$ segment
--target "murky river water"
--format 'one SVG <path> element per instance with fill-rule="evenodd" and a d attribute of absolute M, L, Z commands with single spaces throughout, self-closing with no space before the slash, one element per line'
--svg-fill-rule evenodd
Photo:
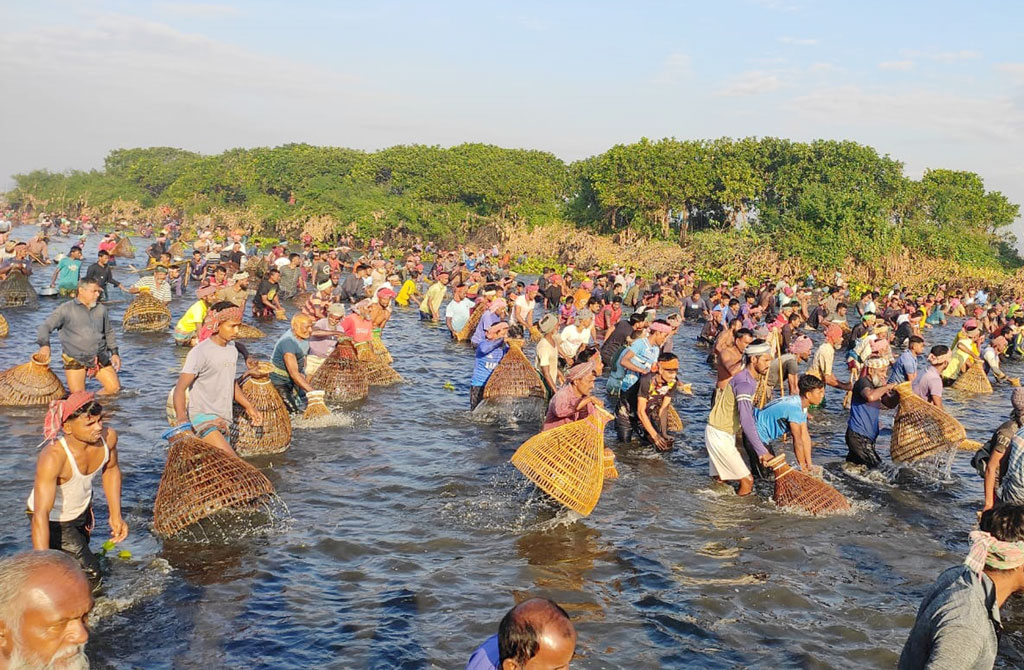
<path fill-rule="evenodd" d="M 94 626 L 90 654 L 99 668 L 319 668 L 374 669 L 459 668 L 517 598 L 543 593 L 566 606 L 579 631 L 577 668 L 893 668 L 923 592 L 939 572 L 963 560 L 967 536 L 981 502 L 981 479 L 969 468 L 969 454 L 958 455 L 950 481 L 934 484 L 905 471 L 890 485 L 857 481 L 840 473 L 845 425 L 840 392 L 829 389 L 826 409 L 812 416 L 815 456 L 858 509 L 850 516 L 816 519 L 780 512 L 767 500 L 769 488 L 746 500 L 710 486 L 702 438 L 712 376 L 694 342 L 696 327 L 686 327 L 675 339 L 683 380 L 693 382 L 695 395 L 675 402 L 688 428 L 668 456 L 640 447 L 618 447 L 620 479 L 610 483 L 593 515 L 580 521 L 549 508 L 507 461 L 517 446 L 537 431 L 539 420 L 529 416 L 482 421 L 467 412 L 468 381 L 474 361 L 469 346 L 450 343 L 440 328 L 419 324 L 414 311 L 399 309 L 384 335 L 406 384 L 371 390 L 369 399 L 349 409 L 352 425 L 297 432 L 289 452 L 253 462 L 272 480 L 291 515 L 281 527 L 225 545 L 161 543 L 150 533 L 152 506 L 163 465 L 164 399 L 185 357 L 167 335 L 120 335 L 125 392 L 109 404 L 120 440 L 131 561 L 111 560 L 108 593 Z M 0 554 L 31 548 L 24 500 L 30 489 L 43 411 L 3 409 L 0 424 L 7 437 L 0 461 L 6 479 L 0 491 Z M 948 391 L 947 408 L 967 426 L 969 436 L 983 441 L 1009 412 L 1008 390 L 969 400 Z M 38 310 L 5 310 L 12 334 L 0 343 L 0 368 L 19 364 L 34 350 L 35 327 L 58 302 L 43 298 Z M 1003 610 L 1006 626 L 999 668 L 1021 667 L 1024 662 L 1024 606 L 1012 602 Z M 108 534 L 100 489 L 94 550 Z M 929 333 L 928 342 L 948 342 L 957 325 Z M 269 356 L 273 336 L 253 344 L 254 351 Z M 171 309 L 177 319 L 190 301 L 176 298 Z M 127 301 L 110 306 L 118 323 Z M 93 235 L 85 257 L 96 257 Z"/>

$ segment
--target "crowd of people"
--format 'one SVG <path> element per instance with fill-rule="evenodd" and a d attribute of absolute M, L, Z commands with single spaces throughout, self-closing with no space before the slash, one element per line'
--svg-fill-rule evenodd
<path fill-rule="evenodd" d="M 0 568 L 0 625 L 8 628 L 0 653 L 13 668 L 13 658 L 53 660 L 80 655 L 86 632 L 80 623 L 92 601 L 80 575 L 95 589 L 101 582 L 100 564 L 90 549 L 93 479 L 100 474 L 115 543 L 129 534 L 120 512 L 121 479 L 115 430 L 107 424 L 97 395 L 87 389 L 90 377 L 99 382 L 98 396 L 118 393 L 121 362 L 116 334 L 104 304 L 115 287 L 170 303 L 173 295 L 195 298 L 173 325 L 173 342 L 189 350 L 171 397 L 174 419 L 207 443 L 235 457 L 228 432 L 236 404 L 255 426 L 263 420 L 238 383 L 239 362 L 253 368 L 259 357 L 238 340 L 245 323 L 290 318 L 290 330 L 275 341 L 270 357 L 271 380 L 290 412 L 303 412 L 312 388 L 309 379 L 343 339 L 362 345 L 389 325 L 394 309 L 416 310 L 422 321 L 436 323 L 451 339 L 467 341 L 474 353 L 467 400 L 471 411 L 482 403 L 484 387 L 516 338 L 535 340 L 533 362 L 547 394 L 543 432 L 609 408 L 618 443 L 641 442 L 665 453 L 675 446 L 669 418 L 677 395 L 686 392 L 681 377 L 701 372 L 681 369 L 676 347 L 702 347 L 715 378 L 709 415 L 702 429 L 711 478 L 744 496 L 754 494 L 756 479 L 770 476 L 766 464 L 789 443 L 800 470 L 822 478 L 814 457 L 808 417 L 825 402 L 825 387 L 843 390 L 849 410 L 845 435 L 848 468 L 861 473 L 881 467 L 877 447 L 883 410 L 896 406 L 896 385 L 908 383 L 917 396 L 941 409 L 944 390 L 976 365 L 1011 394 L 1013 413 L 974 457 L 985 490 L 979 529 L 970 533 L 971 551 L 964 565 L 946 570 L 926 596 L 900 661 L 900 668 L 990 668 L 995 661 L 1000 605 L 1024 584 L 1024 389 L 1001 369 L 1003 360 L 1024 357 L 1024 310 L 1014 297 L 997 298 L 988 288 L 915 294 L 898 287 L 852 295 L 840 272 L 825 286 L 812 274 L 798 280 L 706 283 L 691 269 L 648 277 L 626 266 L 546 268 L 529 282 L 515 272 L 508 252 L 418 245 L 397 257 L 376 240 L 360 253 L 351 243 L 323 250 L 310 239 L 257 252 L 241 230 L 200 230 L 187 246 L 176 225 L 156 232 L 135 282 L 115 278 L 137 270 L 113 265 L 117 237 L 105 236 L 94 262 L 86 266 L 80 241 L 51 261 L 48 232 L 37 234 L 34 245 L 8 240 L 9 230 L 0 230 L 0 280 L 51 262 L 57 264 L 49 284 L 70 297 L 53 309 L 36 331 L 39 357 L 49 359 L 52 334 L 57 332 L 69 395 L 47 408 L 34 488 L 28 499 L 34 553 L 7 559 Z M 516 606 L 500 623 L 497 635 L 475 651 L 467 669 L 568 668 L 577 637 L 566 613 L 552 601 L 532 598 Z M 69 631 L 58 646 L 32 648 L 18 636 L 18 621 L 42 603 L 61 611 Z M 953 341 L 926 346 L 929 329 L 950 319 L 963 320 Z M 683 323 L 701 324 L 696 342 L 681 342 L 676 335 Z M 40 594 L 27 609 L 21 601 L 29 591 Z"/>

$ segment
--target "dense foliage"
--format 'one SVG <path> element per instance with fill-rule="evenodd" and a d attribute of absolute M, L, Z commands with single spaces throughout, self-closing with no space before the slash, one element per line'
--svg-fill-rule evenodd
<path fill-rule="evenodd" d="M 188 218 L 213 214 L 254 224 L 260 234 L 295 234 L 311 221 L 363 237 L 374 235 L 421 236 L 450 242 L 463 238 L 484 223 L 535 225 L 562 221 L 593 232 L 613 234 L 627 242 L 641 237 L 686 242 L 694 231 L 737 231 L 768 244 L 780 258 L 794 258 L 823 269 L 844 267 L 850 260 L 869 266 L 910 248 L 916 256 L 943 258 L 975 267 L 1009 267 L 1019 263 L 1007 230 L 1020 209 L 998 192 L 986 191 L 978 174 L 948 170 L 929 170 L 920 181 L 905 177 L 902 163 L 855 142 L 821 141 L 803 143 L 774 138 L 722 139 L 709 141 L 643 140 L 567 165 L 551 154 L 470 143 L 448 148 L 418 145 L 393 147 L 370 153 L 350 149 L 293 144 L 274 148 L 233 149 L 212 157 L 167 147 L 122 149 L 111 152 L 102 171 L 57 174 L 42 170 L 15 176 L 17 187 L 6 196 L 14 207 L 113 216 L 113 203 L 135 202 L 140 211 L 159 206 Z"/>

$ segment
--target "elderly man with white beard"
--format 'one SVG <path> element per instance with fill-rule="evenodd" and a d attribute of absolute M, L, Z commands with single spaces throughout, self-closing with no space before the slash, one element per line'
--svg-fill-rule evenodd
<path fill-rule="evenodd" d="M 18 554 L 0 561 L 0 670 L 89 670 L 89 661 L 85 654 L 85 646 L 89 636 L 86 619 L 94 604 L 88 580 L 73 558 L 61 551 L 47 550 Z"/>

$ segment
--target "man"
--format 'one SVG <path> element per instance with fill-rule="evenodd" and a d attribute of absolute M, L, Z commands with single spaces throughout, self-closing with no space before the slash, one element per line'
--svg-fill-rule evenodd
<path fill-rule="evenodd" d="M 279 285 L 281 297 L 285 299 L 289 299 L 293 298 L 301 291 L 305 291 L 305 281 L 302 276 L 301 261 L 301 256 L 297 253 L 291 253 L 288 258 L 288 263 L 284 265 L 280 268 L 280 276 Z"/>
<path fill-rule="evenodd" d="M 810 353 L 812 349 L 812 341 L 807 337 L 802 335 L 791 340 L 788 352 L 773 360 L 769 369 L 767 383 L 770 391 L 779 390 L 782 396 L 783 383 L 787 385 L 786 393 L 794 396 L 798 394 L 798 387 L 799 365 L 810 357 Z"/>
<path fill-rule="evenodd" d="M 753 491 L 754 479 L 738 445 L 738 434 L 747 437 L 757 460 L 763 465 L 773 456 L 763 444 L 758 434 L 753 408 L 753 398 L 757 385 L 757 379 L 766 373 L 771 361 L 771 346 L 763 340 L 757 339 L 748 344 L 744 353 L 746 363 L 744 369 L 731 378 L 721 391 L 717 393 L 705 429 L 705 445 L 708 452 L 710 474 L 716 481 L 727 482 L 738 481 L 738 495 L 747 496 Z"/>
<path fill-rule="evenodd" d="M 812 471 L 811 441 L 807 425 L 807 411 L 809 407 L 819 405 L 824 398 L 825 384 L 820 378 L 805 373 L 798 380 L 798 395 L 792 395 L 775 400 L 760 410 L 755 409 L 758 434 L 764 444 L 769 444 L 783 437 L 787 432 L 792 436 L 795 458 L 804 472 Z"/>
<path fill-rule="evenodd" d="M 999 645 L 999 633 L 1001 629 L 1000 609 L 1010 596 L 1024 591 L 1024 505 L 1000 505 L 981 514 L 980 529 L 970 533 L 970 551 L 963 564 L 945 570 L 925 595 L 899 660 L 898 670 L 989 670 L 994 667 Z"/>
<path fill-rule="evenodd" d="M 615 296 L 610 298 L 606 298 L 600 307 L 594 321 L 596 340 L 600 345 L 613 333 L 616 325 L 621 321 L 622 313 L 621 297 Z"/>
<path fill-rule="evenodd" d="M 890 408 L 895 406 L 897 399 L 892 391 L 895 385 L 886 383 L 889 364 L 885 358 L 871 356 L 865 362 L 865 374 L 857 380 L 852 389 L 850 412 L 845 438 L 848 451 L 846 462 L 873 470 L 880 465 L 881 459 L 874 447 L 880 431 L 880 416 L 882 404 Z"/>
<path fill-rule="evenodd" d="M 205 442 L 234 456 L 227 433 L 233 420 L 233 402 L 241 406 L 254 426 L 262 425 L 262 416 L 251 403 L 235 380 L 238 356 L 235 340 L 242 320 L 242 310 L 231 303 L 223 302 L 214 306 L 204 327 L 210 327 L 212 335 L 198 343 L 188 354 L 173 392 L 173 404 L 178 424 L 190 423 L 197 436 Z"/>
<path fill-rule="evenodd" d="M 1015 388 L 1011 396 L 1012 411 L 1009 419 L 999 426 L 993 434 L 988 443 L 979 450 L 972 459 L 972 465 L 982 473 L 984 484 L 984 504 L 983 511 L 990 509 L 998 502 L 1005 503 L 1024 504 L 1024 440 L 1016 435 L 1024 426 L 1024 388 Z"/>
<path fill-rule="evenodd" d="M 45 232 L 41 232 L 31 238 L 26 245 L 26 253 L 31 256 L 41 264 L 50 264 L 48 249 L 49 236 Z"/>
<path fill-rule="evenodd" d="M 125 287 L 113 277 L 113 270 L 110 264 L 111 258 L 110 254 L 105 251 L 99 251 L 97 259 L 97 263 L 91 264 L 86 273 L 86 279 L 91 279 L 98 283 L 102 293 L 104 300 L 108 299 L 108 286 L 113 285 L 125 291 Z"/>
<path fill-rule="evenodd" d="M 274 369 L 271 373 L 270 380 L 281 396 L 290 413 L 303 412 L 306 408 L 306 393 L 313 390 L 305 374 L 305 361 L 309 351 L 309 338 L 312 333 L 313 320 L 305 314 L 297 314 L 292 318 L 290 331 L 281 336 L 275 344 L 271 359 Z"/>
<path fill-rule="evenodd" d="M 445 323 L 453 340 L 469 321 L 475 303 L 467 297 L 467 288 L 464 284 L 460 284 L 453 287 L 453 298 L 447 305 L 445 311 Z"/>
<path fill-rule="evenodd" d="M 446 288 L 449 281 L 449 275 L 446 273 L 441 273 L 438 277 L 436 282 L 430 285 L 423 299 L 420 304 L 419 311 L 420 320 L 424 321 L 428 320 L 438 322 L 440 318 L 440 308 L 446 293 Z"/>
<path fill-rule="evenodd" d="M 650 324 L 650 329 L 646 336 L 640 337 L 635 340 L 626 348 L 613 367 L 606 388 L 613 394 L 618 393 L 620 397 L 616 412 L 626 413 L 627 409 L 622 407 L 623 401 L 622 395 L 626 393 L 639 379 L 640 375 L 651 372 L 661 351 L 661 347 L 670 334 L 672 329 L 666 321 L 658 319 Z"/>
<path fill-rule="evenodd" d="M 597 374 L 593 361 L 573 365 L 566 373 L 565 378 L 567 383 L 556 392 L 550 399 L 542 431 L 545 431 L 586 417 L 592 412 L 591 407 L 603 408 L 603 404 L 596 398 L 592 394 Z"/>
<path fill-rule="evenodd" d="M 641 375 L 637 383 L 623 393 L 626 411 L 622 413 L 616 412 L 616 431 L 620 442 L 629 442 L 635 433 L 651 444 L 659 451 L 668 451 L 673 446 L 673 440 L 668 436 L 667 423 L 668 409 L 677 391 L 678 358 L 673 353 L 659 353 L 656 371 Z"/>
<path fill-rule="evenodd" d="M 0 560 L 0 608 L 0 670 L 87 670 L 89 662 L 84 650 L 89 636 L 87 619 L 93 605 L 89 582 L 74 560 L 63 552 L 47 550 L 21 553 Z"/>
<path fill-rule="evenodd" d="M 371 302 L 369 298 L 352 305 L 352 311 L 341 320 L 340 324 L 343 331 L 357 345 L 369 342 L 372 337 L 373 325 L 370 319 L 370 312 Z"/>
<path fill-rule="evenodd" d="M 423 298 L 418 289 L 417 282 L 419 281 L 420 273 L 417 269 L 412 269 L 404 280 L 400 278 L 401 284 L 395 300 L 396 304 L 405 307 L 409 306 L 410 302 L 419 303 Z"/>
<path fill-rule="evenodd" d="M 225 301 L 233 303 L 244 311 L 245 304 L 248 298 L 249 284 L 249 274 L 246 272 L 238 272 L 231 276 L 231 285 L 216 290 L 215 294 L 215 302 Z"/>
<path fill-rule="evenodd" d="M 32 542 L 35 550 L 60 549 L 74 557 L 95 588 L 99 586 L 102 577 L 98 558 L 89 549 L 89 540 L 95 521 L 92 505 L 93 493 L 93 478 L 100 473 L 106 496 L 112 540 L 116 543 L 128 536 L 128 528 L 121 515 L 121 489 L 122 475 L 118 464 L 117 433 L 113 429 L 104 427 L 102 409 L 91 392 L 77 391 L 65 399 L 51 402 L 43 426 L 43 433 L 46 443 L 38 455 L 34 487 L 26 503 L 31 516 Z"/>
<path fill-rule="evenodd" d="M 339 285 L 335 292 L 339 302 L 344 303 L 354 304 L 360 301 L 366 297 L 366 289 L 365 278 L 369 277 L 372 268 L 368 265 L 363 263 L 357 263 L 354 267 L 352 273 L 346 277 L 343 283 Z"/>
<path fill-rule="evenodd" d="M 164 265 L 157 265 L 153 270 L 153 275 L 141 278 L 133 286 L 128 289 L 128 293 L 137 294 L 144 290 L 149 291 L 152 296 L 165 304 L 169 303 L 172 299 L 171 284 L 167 281 L 168 271 Z"/>
<path fill-rule="evenodd" d="M 377 291 L 373 300 L 369 307 L 369 317 L 374 329 L 382 329 L 386 326 L 392 315 L 392 301 L 396 294 L 392 289 L 386 287 Z"/>
<path fill-rule="evenodd" d="M 825 330 L 825 340 L 818 348 L 807 371 L 808 374 L 820 379 L 828 386 L 848 391 L 852 389 L 852 384 L 848 382 L 843 382 L 836 378 L 833 373 L 835 354 L 842 343 L 843 337 L 843 332 L 841 327 L 834 323 L 827 326 Z"/>
<path fill-rule="evenodd" d="M 279 269 L 273 267 L 267 271 L 265 278 L 261 281 L 254 298 L 252 314 L 255 319 L 261 319 L 265 320 L 274 318 L 283 311 L 279 298 L 279 283 L 281 274 Z"/>
<path fill-rule="evenodd" d="M 69 392 L 84 391 L 87 376 L 93 376 L 103 385 L 99 395 L 115 394 L 121 389 L 117 375 L 121 366 L 114 330 L 111 325 L 106 307 L 98 302 L 101 287 L 95 280 L 87 278 L 79 282 L 76 298 L 65 302 L 56 308 L 37 329 L 38 356 L 48 361 L 50 357 L 50 336 L 53 331 L 60 331 L 59 336 L 62 347 L 62 357 Z"/>
<path fill-rule="evenodd" d="M 228 275 L 227 267 L 223 265 L 218 265 L 214 267 L 212 275 L 206 277 L 200 284 L 201 287 L 212 286 L 216 291 L 226 287 L 231 283 L 231 279 Z"/>
<path fill-rule="evenodd" d="M 534 325 L 534 313 L 536 305 L 535 299 L 538 288 L 535 283 L 525 287 L 525 292 L 517 296 L 513 303 L 513 314 L 514 322 L 522 327 L 524 332 L 529 332 L 530 328 Z"/>
<path fill-rule="evenodd" d="M 895 361 L 890 372 L 888 382 L 892 384 L 897 384 L 908 381 L 913 383 L 917 376 L 917 361 L 924 349 L 924 341 L 922 337 L 914 335 L 908 339 L 907 347 Z"/>
<path fill-rule="evenodd" d="M 31 260 L 28 255 L 28 248 L 24 242 L 16 242 L 14 248 L 14 256 L 0 264 L 0 280 L 4 280 L 8 278 L 12 272 L 18 272 L 27 277 L 32 276 L 32 271 Z"/>
<path fill-rule="evenodd" d="M 327 310 L 327 316 L 315 322 L 313 326 L 313 330 L 309 339 L 309 354 L 306 360 L 306 378 L 311 378 L 331 354 L 336 346 L 339 335 L 344 336 L 344 328 L 340 325 L 345 314 L 345 307 L 339 303 L 332 303 Z"/>
<path fill-rule="evenodd" d="M 575 652 L 576 633 L 567 613 L 553 601 L 545 598 L 531 598 L 521 603 L 508 612 L 500 623 L 498 633 L 487 640 L 473 653 L 465 670 L 569 670 Z"/>
<path fill-rule="evenodd" d="M 737 374 L 743 369 L 743 360 L 746 347 L 754 340 L 753 334 L 749 329 L 739 328 L 731 338 L 731 345 L 719 351 L 715 362 L 716 376 L 715 392 L 719 391 Z"/>
<path fill-rule="evenodd" d="M 610 335 L 606 336 L 600 350 L 602 362 L 605 368 L 610 369 L 629 338 L 634 337 L 646 327 L 646 323 L 642 314 L 632 314 L 628 319 L 619 321 L 612 330 Z"/>
<path fill-rule="evenodd" d="M 475 364 L 470 386 L 470 409 L 474 410 L 483 399 L 483 390 L 490 376 L 507 351 L 509 346 L 505 343 L 509 328 L 509 324 L 501 318 L 486 318 L 496 316 L 496 312 L 488 311 L 481 319 L 480 326 L 472 337 L 472 342 L 475 347 Z M 501 301 L 503 304 L 504 299 L 498 299 L 493 302 Z"/>
<path fill-rule="evenodd" d="M 942 400 L 943 386 L 942 373 L 950 362 L 951 358 L 949 347 L 942 345 L 937 345 L 932 348 L 928 357 L 930 367 L 920 376 L 915 378 L 912 384 L 912 389 L 915 394 L 942 410 Z"/>
<path fill-rule="evenodd" d="M 573 360 L 579 351 L 585 347 L 591 342 L 593 334 L 593 315 L 589 310 L 583 309 L 576 315 L 576 322 L 566 326 L 560 333 L 559 354 L 564 360 L 569 361 Z"/>
<path fill-rule="evenodd" d="M 555 315 L 550 313 L 544 315 L 538 323 L 538 328 L 542 336 L 541 340 L 537 342 L 535 349 L 535 364 L 545 385 L 549 396 L 555 393 L 555 390 L 559 388 L 562 380 L 562 375 L 559 369 L 559 360 L 557 350 L 557 332 L 558 320 Z"/>
<path fill-rule="evenodd" d="M 705 320 L 710 317 L 711 309 L 710 305 L 707 300 L 702 297 L 699 289 L 695 288 L 690 296 L 685 298 L 681 306 L 680 311 L 683 321 L 694 321 Z"/>
<path fill-rule="evenodd" d="M 966 321 L 961 331 L 958 332 L 954 340 L 949 363 L 941 373 L 944 386 L 950 386 L 970 367 L 980 361 L 980 351 L 979 346 L 984 337 L 984 333 L 974 318 Z"/>
<path fill-rule="evenodd" d="M 1000 335 L 992 338 L 990 342 L 984 349 L 981 357 L 987 372 L 991 372 L 995 379 L 1002 382 L 1014 385 L 1019 385 L 1019 380 L 1010 378 L 1007 374 L 1002 371 L 1000 363 L 1000 358 L 1006 351 L 1008 344 L 1007 339 Z"/>
<path fill-rule="evenodd" d="M 167 252 L 167 240 L 165 235 L 161 234 L 155 238 L 155 242 L 147 248 L 148 263 L 152 265 L 159 262 L 161 255 Z"/>
<path fill-rule="evenodd" d="M 197 299 L 175 325 L 172 336 L 177 346 L 195 346 L 199 341 L 200 330 L 207 318 L 210 306 L 218 302 L 214 288 L 209 286 L 197 289 Z"/>
<path fill-rule="evenodd" d="M 77 290 L 77 285 L 79 281 L 83 255 L 81 247 L 72 246 L 68 255 L 59 261 L 52 276 L 50 286 L 57 288 L 61 296 L 72 296 Z"/>

